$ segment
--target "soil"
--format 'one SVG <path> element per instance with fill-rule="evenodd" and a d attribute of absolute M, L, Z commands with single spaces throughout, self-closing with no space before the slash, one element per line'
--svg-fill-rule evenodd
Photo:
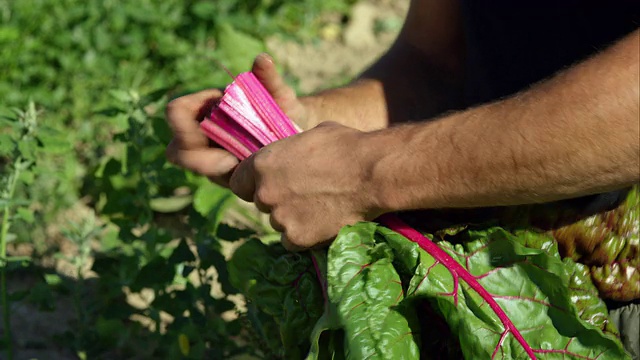
<path fill-rule="evenodd" d="M 353 7 L 349 21 L 343 25 L 338 22 L 330 23 L 320 33 L 321 40 L 313 44 L 285 41 L 276 37 L 267 40 L 267 45 L 269 50 L 280 65 L 284 67 L 286 74 L 295 79 L 300 93 L 307 94 L 325 88 L 342 84 L 358 74 L 385 52 L 395 39 L 401 27 L 408 8 L 409 0 L 372 0 L 361 1 Z"/>
<path fill-rule="evenodd" d="M 397 36 L 408 8 L 409 0 L 364 0 L 355 5 L 347 22 L 343 24 L 341 18 L 329 23 L 321 31 L 317 40 L 312 43 L 300 43 L 276 37 L 267 39 L 267 47 L 278 63 L 283 67 L 288 79 L 293 80 L 300 93 L 305 94 L 325 88 L 342 84 L 359 73 L 386 51 Z M 77 320 L 72 295 L 55 292 L 51 311 L 42 311 L 34 304 L 26 301 L 12 302 L 11 307 L 11 326 L 14 337 L 15 360 L 79 360 L 79 355 L 57 344 L 56 337 L 67 331 L 73 331 L 73 323 Z M 9 293 L 31 288 L 39 281 L 31 272 L 13 272 L 9 274 Z M 54 224 L 47 231 L 63 255 L 72 256 L 77 255 L 77 249 L 61 235 Z M 51 257 L 45 260 L 45 265 L 53 269 L 61 276 L 72 279 L 76 277 L 74 267 L 66 261 Z M 138 307 L 144 306 L 151 300 L 143 298 L 142 294 L 127 298 L 131 305 Z M 12 255 L 29 255 L 33 250 L 29 246 L 10 249 Z M 91 210 L 79 203 L 69 214 L 87 214 Z M 90 262 L 86 266 L 85 277 L 90 279 L 93 275 L 89 270 Z M 242 308 L 242 299 L 234 298 L 238 305 Z M 3 333 L 2 325 L 0 313 L 0 334 Z M 5 355 L 0 352 L 0 360 Z"/>

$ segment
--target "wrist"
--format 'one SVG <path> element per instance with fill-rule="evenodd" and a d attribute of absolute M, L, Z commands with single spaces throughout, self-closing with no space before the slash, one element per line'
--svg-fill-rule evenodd
<path fill-rule="evenodd" d="M 367 182 L 366 190 L 370 197 L 371 210 L 379 216 L 384 213 L 419 209 L 444 207 L 446 202 L 442 197 L 442 191 L 438 173 L 438 147 L 437 143 L 439 128 L 437 123 L 413 123 L 363 134 L 360 157 L 367 174 Z"/>
<path fill-rule="evenodd" d="M 365 172 L 366 183 L 364 188 L 368 198 L 368 211 L 373 218 L 385 213 L 403 210 L 402 189 L 402 173 L 398 171 L 404 167 L 396 162 L 404 157 L 402 146 L 406 134 L 399 128 L 394 128 L 366 133 L 362 133 L 362 140 L 357 148 L 359 152 L 358 156 Z"/>

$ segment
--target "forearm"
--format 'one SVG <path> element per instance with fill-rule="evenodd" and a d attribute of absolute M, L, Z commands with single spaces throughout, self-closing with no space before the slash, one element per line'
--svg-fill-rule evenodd
<path fill-rule="evenodd" d="M 432 117 L 438 114 L 456 107 L 460 103 L 462 88 L 461 73 L 459 65 L 440 60 L 435 56 L 429 57 L 400 39 L 382 58 L 351 83 L 344 87 L 328 90 L 301 99 L 308 110 L 307 123 L 303 126 L 308 129 L 324 121 L 331 120 L 365 131 L 381 129 L 395 123 Z"/>
<path fill-rule="evenodd" d="M 371 181 L 380 196 L 379 207 L 386 211 L 425 208 L 471 207 L 545 202 L 612 190 L 640 181 L 639 106 L 638 35 L 636 31 L 608 50 L 514 97 L 442 118 L 437 121 L 401 126 L 368 134 L 363 153 L 372 157 Z"/>

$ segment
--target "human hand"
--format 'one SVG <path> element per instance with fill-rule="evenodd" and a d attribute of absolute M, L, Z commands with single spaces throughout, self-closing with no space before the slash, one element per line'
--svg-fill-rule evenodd
<path fill-rule="evenodd" d="M 270 144 L 239 164 L 230 179 L 230 189 L 244 200 L 254 202 L 258 209 L 269 214 L 272 227 L 283 233 L 282 242 L 288 250 L 302 250 L 326 243 L 334 237 L 342 226 L 364 220 L 371 220 L 381 214 L 375 195 L 375 188 L 371 183 L 372 162 L 368 160 L 367 146 L 363 144 L 366 134 L 355 129 L 327 122 L 311 130 Z"/>
<path fill-rule="evenodd" d="M 213 146 L 201 130 L 199 124 L 209 113 L 223 95 L 221 91 L 215 90 L 207 90 L 177 98 L 168 104 L 166 110 L 166 118 L 173 132 L 174 137 L 167 147 L 166 152 L 167 159 L 174 164 L 208 177 L 212 181 L 227 187 L 232 171 L 239 162 L 232 154 L 218 147 Z M 302 121 L 306 115 L 306 110 L 304 106 L 298 99 L 293 89 L 288 86 L 277 72 L 271 57 L 266 54 L 262 54 L 257 56 L 254 62 L 252 71 L 265 87 L 285 113 L 294 121 Z"/>

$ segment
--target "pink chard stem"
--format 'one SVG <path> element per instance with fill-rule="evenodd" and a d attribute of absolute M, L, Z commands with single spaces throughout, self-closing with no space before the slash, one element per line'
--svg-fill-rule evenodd
<path fill-rule="evenodd" d="M 210 139 L 218 144 L 241 160 L 242 160 L 248 157 L 253 153 L 241 142 L 232 136 L 219 126 L 210 120 L 206 119 L 200 123 L 200 126 L 203 131 Z"/>
<path fill-rule="evenodd" d="M 238 84 L 234 82 L 225 89 L 225 94 L 222 98 L 218 108 L 228 115 L 238 126 L 243 128 L 257 139 L 263 146 L 279 139 L 277 136 L 262 120 L 251 104 L 247 95 Z"/>
<path fill-rule="evenodd" d="M 263 145 L 252 135 L 244 128 L 238 126 L 236 122 L 227 116 L 226 113 L 219 108 L 214 108 L 211 113 L 211 120 L 231 136 L 240 142 L 252 153 L 258 151 Z"/>
<path fill-rule="evenodd" d="M 262 119 L 267 125 L 277 136 L 280 139 L 299 133 L 293 123 L 280 108 L 259 80 L 250 72 L 246 72 L 238 75 L 236 81 L 246 94 L 250 94 L 249 100 Z"/>
<path fill-rule="evenodd" d="M 536 359 L 533 349 L 526 341 L 507 315 L 495 300 L 491 294 L 459 263 L 433 242 L 422 234 L 405 223 L 394 214 L 384 214 L 377 219 L 377 221 L 417 244 L 437 261 L 444 265 L 452 274 L 454 279 L 454 302 L 457 304 L 458 279 L 460 278 L 464 281 L 485 300 L 501 321 L 504 327 L 504 331 L 500 341 L 496 348 L 497 349 L 501 344 L 507 334 L 511 333 L 522 346 L 531 359 Z"/>

